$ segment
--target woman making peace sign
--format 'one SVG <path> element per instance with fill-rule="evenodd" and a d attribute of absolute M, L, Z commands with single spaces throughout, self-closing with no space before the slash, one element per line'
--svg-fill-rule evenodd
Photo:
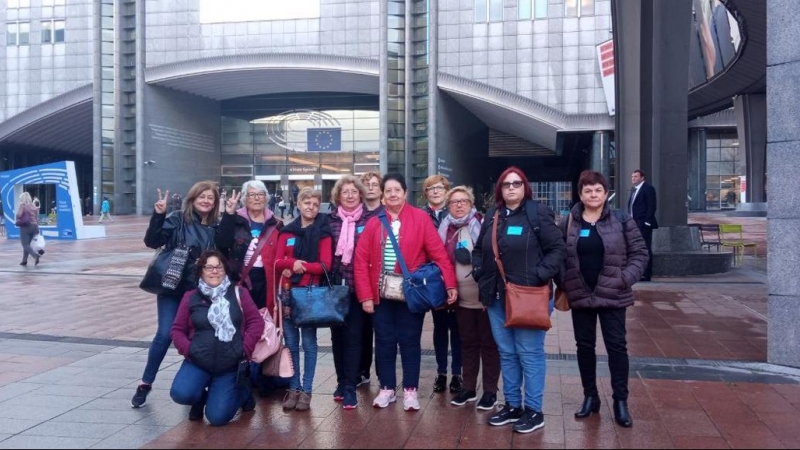
<path fill-rule="evenodd" d="M 168 189 L 164 194 L 158 188 L 158 200 L 154 206 L 154 211 L 143 241 L 147 247 L 154 249 L 163 247 L 168 250 L 175 248 L 183 242 L 190 252 L 185 267 L 194 267 L 195 261 L 204 250 L 214 249 L 216 219 L 219 215 L 219 201 L 216 183 L 211 181 L 197 182 L 186 195 L 182 210 L 166 214 L 169 195 Z M 171 343 L 170 333 L 183 293 L 197 287 L 197 281 L 190 270 L 185 272 L 177 288 L 168 294 L 157 295 L 158 329 L 149 349 L 147 363 L 141 381 L 131 402 L 133 408 L 143 407 L 160 366 Z"/>

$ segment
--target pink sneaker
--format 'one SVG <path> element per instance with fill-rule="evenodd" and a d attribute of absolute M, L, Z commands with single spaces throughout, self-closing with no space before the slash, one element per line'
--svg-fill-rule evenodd
<path fill-rule="evenodd" d="M 382 408 L 386 408 L 389 404 L 395 402 L 396 398 L 395 391 L 391 389 L 381 389 L 378 396 L 374 399 L 373 404 L 374 407 Z"/>
<path fill-rule="evenodd" d="M 405 388 L 404 391 L 404 401 L 403 399 L 404 406 L 404 410 L 408 411 L 413 410 L 417 411 L 420 410 L 420 404 L 418 400 L 418 392 L 416 388 Z"/>

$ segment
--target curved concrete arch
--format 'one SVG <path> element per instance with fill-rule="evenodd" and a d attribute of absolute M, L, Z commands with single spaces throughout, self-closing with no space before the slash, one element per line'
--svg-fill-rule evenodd
<path fill-rule="evenodd" d="M 0 144 L 12 144 L 35 147 L 39 147 L 74 153 L 92 155 L 93 137 L 92 129 L 93 117 L 92 113 L 93 85 L 87 84 L 50 99 L 13 116 L 0 124 Z"/>
<path fill-rule="evenodd" d="M 377 95 L 379 91 L 379 64 L 377 60 L 360 58 L 316 54 L 271 53 L 236 55 L 197 59 L 148 68 L 145 71 L 145 81 L 149 84 L 165 87 L 217 100 L 221 100 L 258 95 L 292 92 L 351 92 Z"/>
<path fill-rule="evenodd" d="M 557 136 L 558 132 L 575 131 L 614 130 L 614 118 L 606 114 L 567 114 L 556 109 L 539 103 L 523 96 L 475 81 L 440 72 L 438 79 L 439 88 L 449 94 L 491 128 L 523 138 L 552 150 L 556 149 Z"/>

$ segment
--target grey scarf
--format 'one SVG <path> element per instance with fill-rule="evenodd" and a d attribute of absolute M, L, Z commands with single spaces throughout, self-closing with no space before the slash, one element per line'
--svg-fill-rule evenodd
<path fill-rule="evenodd" d="M 457 227 L 461 227 L 469 223 L 469 231 L 473 241 L 477 241 L 480 233 L 481 225 L 480 220 L 476 219 L 477 210 L 473 207 L 467 215 L 460 219 L 455 219 L 452 215 L 448 214 L 442 221 L 438 229 L 438 232 L 443 242 L 447 240 L 447 231 L 449 226 L 453 225 Z M 473 221 L 474 217 L 476 220 Z"/>
<path fill-rule="evenodd" d="M 230 279 L 226 276 L 220 285 L 212 288 L 201 279 L 198 284 L 199 290 L 205 295 L 211 299 L 212 303 L 208 310 L 207 318 L 212 326 L 215 330 L 215 336 L 222 342 L 231 342 L 236 331 L 231 319 L 230 312 L 230 302 L 224 297 L 231 284 Z"/>

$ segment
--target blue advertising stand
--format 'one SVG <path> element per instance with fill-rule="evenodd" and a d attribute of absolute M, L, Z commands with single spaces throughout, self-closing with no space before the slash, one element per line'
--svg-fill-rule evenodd
<path fill-rule="evenodd" d="M 70 240 L 98 238 L 105 237 L 105 227 L 98 225 L 90 226 L 84 225 L 81 210 L 81 200 L 77 186 L 77 180 L 74 162 L 70 161 L 63 161 L 54 163 L 0 172 L 0 197 L 3 203 L 3 217 L 6 227 L 8 239 L 19 238 L 19 228 L 15 226 L 15 213 L 19 197 L 23 193 L 24 185 L 43 184 L 51 184 L 56 186 L 56 220 L 54 225 L 40 224 L 40 233 L 47 238 Z"/>

